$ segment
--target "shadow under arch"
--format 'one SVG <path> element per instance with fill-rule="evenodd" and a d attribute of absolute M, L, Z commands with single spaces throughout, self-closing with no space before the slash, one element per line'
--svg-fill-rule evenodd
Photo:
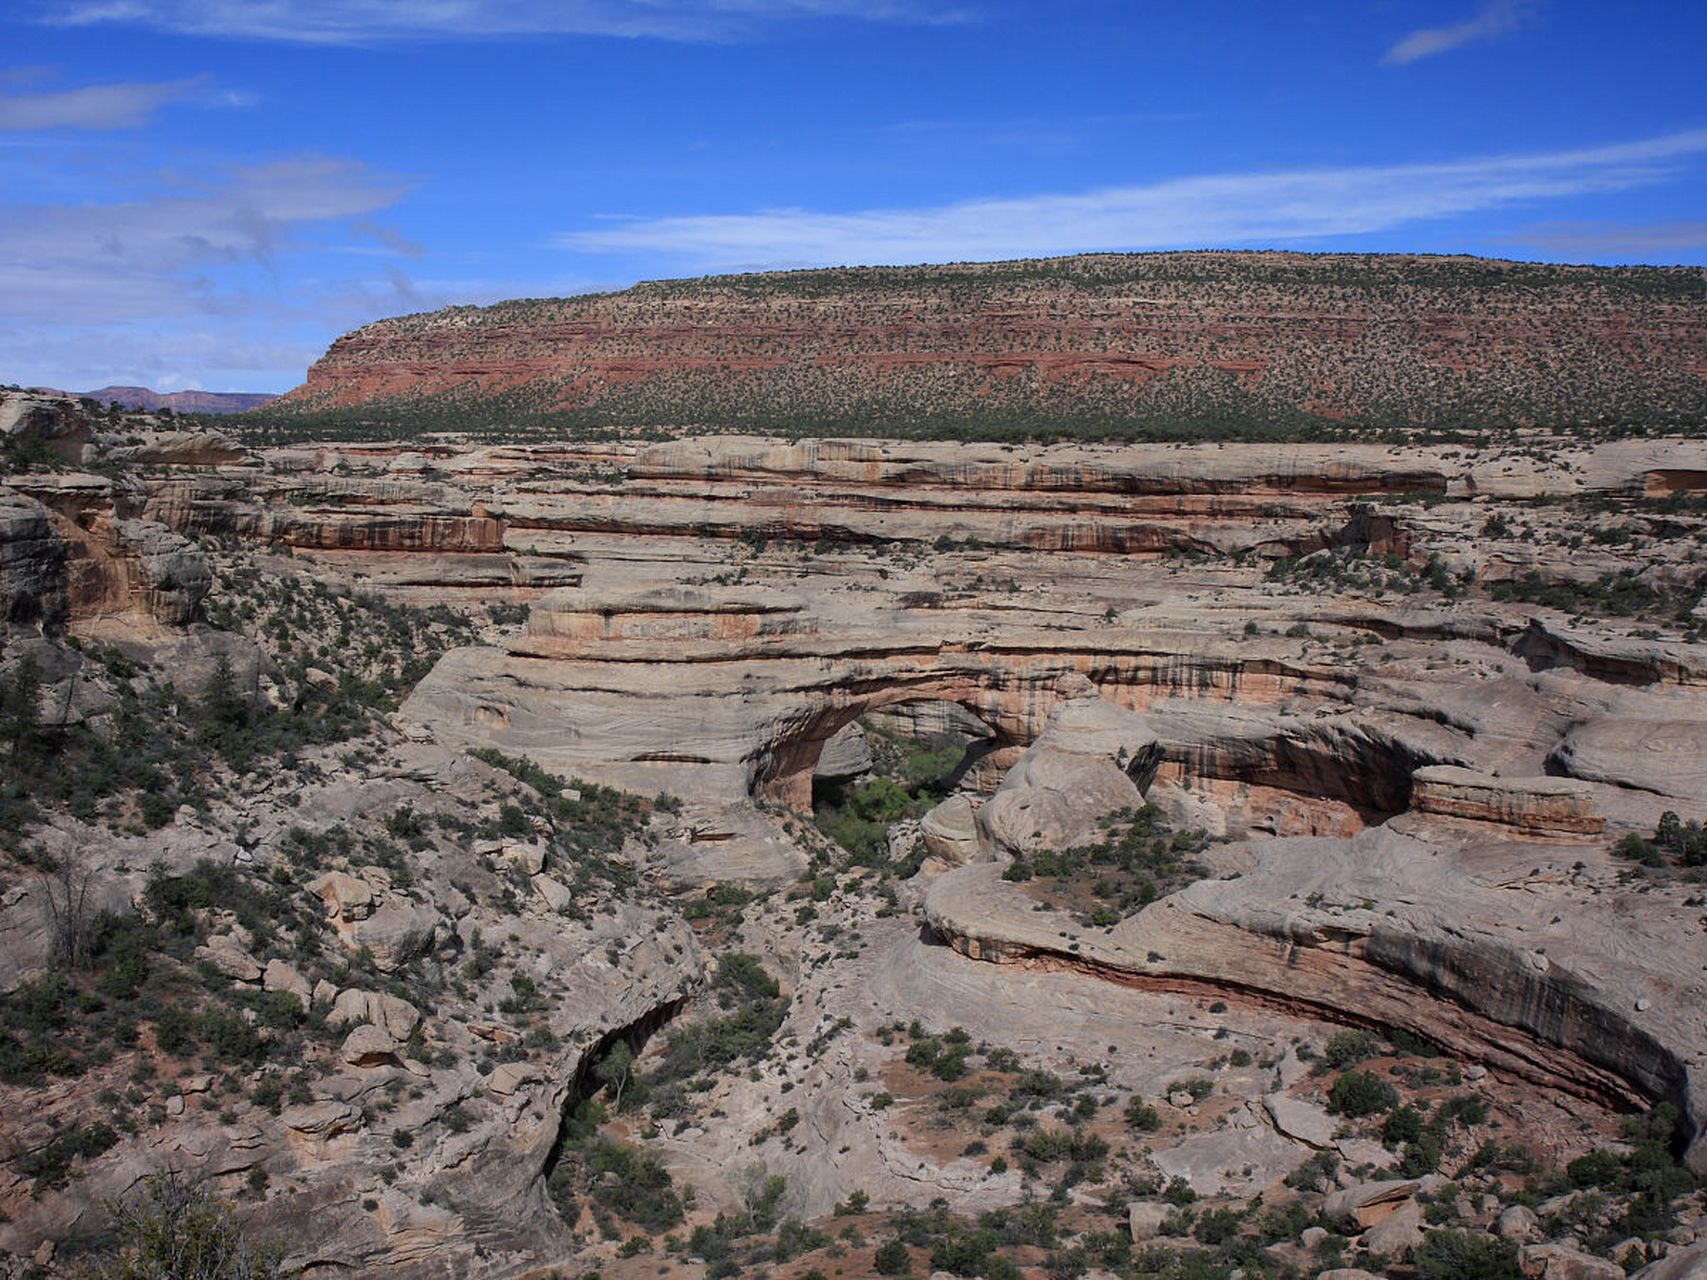
<path fill-rule="evenodd" d="M 846 690 L 831 703 L 818 705 L 781 729 L 758 756 L 753 786 L 754 797 L 775 802 L 806 815 L 813 811 L 813 778 L 825 744 L 847 725 L 872 711 L 915 703 L 949 703 L 961 707 L 990 731 L 990 737 L 971 747 L 956 768 L 961 773 L 982 757 L 1005 748 L 1024 748 L 1036 738 L 1055 700 L 1052 696 L 1030 696 L 1016 702 L 1010 692 L 976 680 L 877 685 L 863 690 Z"/>

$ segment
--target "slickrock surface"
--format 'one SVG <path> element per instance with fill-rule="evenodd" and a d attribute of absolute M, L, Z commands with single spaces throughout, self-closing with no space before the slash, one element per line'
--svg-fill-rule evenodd
<path fill-rule="evenodd" d="M 1495 1241 L 1520 1190 L 1536 1221 L 1510 1227 L 1531 1266 L 1684 1268 L 1707 1204 L 1679 1190 L 1679 1220 L 1614 1239 L 1547 1181 L 1597 1147 L 1628 1167 L 1620 1114 L 1675 1104 L 1688 1161 L 1707 1167 L 1707 937 L 1690 821 L 1707 818 L 1706 444 L 1688 437 L 1590 441 L 1528 433 L 1438 445 L 1017 446 L 747 437 L 505 445 L 440 438 L 246 447 L 223 435 L 111 434 L 34 406 L 17 418 L 76 454 L 0 476 L 0 710 L 8 769 L 36 768 L 0 856 L 0 1277 L 70 1264 L 107 1229 L 103 1205 L 164 1168 L 193 1170 L 308 1273 L 413 1277 L 700 1274 L 717 1250 L 787 1280 L 817 1269 L 872 1274 L 875 1250 L 949 1199 L 958 1215 L 937 1241 L 1047 1206 L 1059 1244 L 1001 1244 L 1038 1276 L 1069 1239 L 1190 1251 L 1227 1221 L 1257 1248 L 1251 1202 L 1302 1215 L 1260 1248 L 1305 1275 L 1413 1259 L 1443 1222 Z M 70 958 L 59 896 L 81 882 L 109 950 Z M 1404 1105 L 1360 1117 L 1334 1094 L 1353 1071 L 1393 1084 Z M 833 1240 L 777 1260 L 785 1221 Z M 650 1220 L 630 1196 L 662 1185 L 671 1196 Z M 1546 324 L 1511 314 L 1509 331 L 1545 345 Z M 127 938 L 148 940 L 141 973 L 121 967 Z M 771 1225 L 717 1237 L 740 1214 Z"/>

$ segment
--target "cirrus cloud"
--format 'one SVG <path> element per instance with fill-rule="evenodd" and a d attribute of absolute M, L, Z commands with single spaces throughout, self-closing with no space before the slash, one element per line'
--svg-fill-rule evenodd
<path fill-rule="evenodd" d="M 325 224 L 363 217 L 395 202 L 407 185 L 356 162 L 332 157 L 306 156 L 229 167 L 203 177 L 184 179 L 132 199 L 70 204 L 17 204 L 0 208 L 0 316 L 66 324 L 167 313 L 218 313 L 228 306 L 214 272 L 239 265 L 270 272 L 279 253 Z"/>
<path fill-rule="evenodd" d="M 1707 151 L 1707 129 L 1602 147 L 1470 158 L 1454 161 L 1187 177 L 1158 183 L 1008 199 L 978 199 L 933 207 L 836 213 L 794 208 L 640 219 L 563 233 L 554 240 L 559 247 L 584 252 L 665 254 L 707 267 L 889 263 L 1047 256 L 1069 253 L 1267 244 L 1378 232 L 1433 219 L 1561 197 L 1621 191 L 1663 181 L 1677 172 L 1682 162 Z"/>
<path fill-rule="evenodd" d="M 964 21 L 965 13 L 935 0 L 435 0 L 430 5 L 414 0 L 38 0 L 38 19 L 58 26 L 130 25 L 200 36 L 316 44 L 369 44 L 405 40 L 480 39 L 543 35 L 591 35 L 709 42 L 741 38 L 777 22 L 832 18 L 887 22 L 937 24 Z"/>
<path fill-rule="evenodd" d="M 211 84 L 209 77 L 201 76 L 165 82 L 122 82 L 57 91 L 0 95 L 0 132 L 19 132 L 58 129 L 99 130 L 133 129 L 144 125 L 159 108 L 168 103 L 204 94 Z"/>
<path fill-rule="evenodd" d="M 1459 23 L 1419 29 L 1408 34 L 1390 48 L 1382 60 L 1386 64 L 1403 65 L 1466 45 L 1496 38 L 1521 26 L 1535 14 L 1537 6 L 1532 0 L 1489 0 L 1475 15 Z"/>

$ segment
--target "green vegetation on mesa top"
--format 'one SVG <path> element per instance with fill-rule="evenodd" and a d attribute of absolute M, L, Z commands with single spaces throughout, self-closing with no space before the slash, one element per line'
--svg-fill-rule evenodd
<path fill-rule="evenodd" d="M 648 282 L 621 292 L 461 307 L 376 322 L 330 350 L 306 396 L 225 423 L 268 443 L 332 434 L 361 439 L 446 431 L 505 439 L 750 431 L 957 439 L 1331 440 L 1381 438 L 1524 425 L 1603 433 L 1695 427 L 1707 416 L 1707 379 L 1700 375 L 1707 268 L 1566 266 L 1450 256 L 1214 252 L 1097 255 L 991 263 L 815 269 Z M 513 359 L 533 370 L 523 381 L 491 385 L 485 371 Z M 394 370 L 406 365 L 431 392 L 399 394 Z M 328 409 L 336 396 L 364 402 Z"/>
<path fill-rule="evenodd" d="M 1078 288 L 1153 283 L 1219 284 L 1234 276 L 1241 284 L 1330 285 L 1339 288 L 1380 291 L 1399 283 L 1425 289 L 1521 292 L 1593 283 L 1613 292 L 1684 301 L 1707 302 L 1707 269 L 1691 266 L 1590 266 L 1528 262 L 1461 255 L 1316 253 L 1208 250 L 1200 251 L 1090 254 L 1050 258 L 889 266 L 849 266 L 711 275 L 639 282 L 630 289 L 556 297 L 516 299 L 419 313 L 380 323 L 405 325 L 449 313 L 502 322 L 529 318 L 566 304 L 628 296 L 712 298 L 729 292 L 761 297 L 818 298 L 850 293 L 918 290 L 989 291 L 1019 283 L 1066 284 Z"/>

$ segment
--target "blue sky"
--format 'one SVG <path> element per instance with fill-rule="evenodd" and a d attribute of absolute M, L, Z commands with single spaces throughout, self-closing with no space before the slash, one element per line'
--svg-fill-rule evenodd
<path fill-rule="evenodd" d="M 0 6 L 0 380 L 83 389 L 107 383 L 284 391 L 337 334 L 371 319 L 448 304 L 615 288 L 639 279 L 780 266 L 982 259 L 1098 250 L 1227 247 L 1458 252 L 1573 262 L 1707 263 L 1707 5 L 1683 0 L 1192 0 L 1036 0 L 5 0 Z"/>

